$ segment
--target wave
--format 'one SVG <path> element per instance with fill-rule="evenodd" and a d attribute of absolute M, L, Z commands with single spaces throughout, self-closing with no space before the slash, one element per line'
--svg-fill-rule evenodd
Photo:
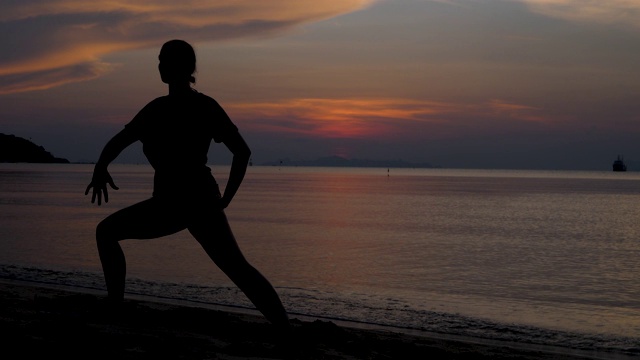
<path fill-rule="evenodd" d="M 462 338 L 466 341 L 503 342 L 531 347 L 543 347 L 560 352 L 578 352 L 586 356 L 622 359 L 640 356 L 640 342 L 638 338 L 560 331 L 519 324 L 509 324 L 455 314 L 417 309 L 402 301 L 389 297 L 355 293 L 341 294 L 311 289 L 288 287 L 278 287 L 278 291 L 286 308 L 293 317 L 318 318 L 336 322 L 346 326 L 376 328 L 447 338 Z M 160 282 L 127 278 L 127 296 L 144 298 L 149 300 L 187 303 L 191 306 L 220 307 L 233 311 L 255 311 L 253 306 L 238 288 L 226 286 L 205 286 L 196 284 Z M 71 288 L 78 291 L 107 293 L 104 286 L 102 274 L 83 271 L 66 271 L 24 266 L 0 264 L 0 280 L 28 282 L 35 285 Z"/>

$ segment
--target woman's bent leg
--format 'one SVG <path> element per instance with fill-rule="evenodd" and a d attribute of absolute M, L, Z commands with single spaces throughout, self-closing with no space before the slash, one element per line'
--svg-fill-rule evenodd
<path fill-rule="evenodd" d="M 119 302 L 123 300 L 124 294 L 126 271 L 126 266 L 125 257 L 119 242 L 111 235 L 110 226 L 104 221 L 97 226 L 96 235 L 97 246 L 102 267 L 108 294 L 108 299 L 114 302 Z"/>
<path fill-rule="evenodd" d="M 246 260 L 239 247 L 231 230 L 224 212 L 218 212 L 205 222 L 201 221 L 194 225 L 190 225 L 188 229 L 215 263 L 245 294 L 261 313 L 273 324 L 283 329 L 289 329 L 289 318 L 276 291 L 266 278 Z"/>
<path fill-rule="evenodd" d="M 160 202 L 152 198 L 115 212 L 99 223 L 96 229 L 96 238 L 98 251 L 104 274 L 109 300 L 116 302 L 122 301 L 124 297 L 126 270 L 125 256 L 119 243 L 120 240 L 129 239 L 150 239 L 172 234 L 185 228 L 184 221 L 171 215 L 173 212 Z"/>

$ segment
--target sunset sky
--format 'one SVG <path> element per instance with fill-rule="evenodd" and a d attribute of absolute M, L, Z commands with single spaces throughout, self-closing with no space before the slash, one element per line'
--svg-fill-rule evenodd
<path fill-rule="evenodd" d="M 252 147 L 254 164 L 281 159 L 307 160 L 335 154 L 349 158 L 422 162 L 453 168 L 512 168 L 608 170 L 619 153 L 640 171 L 640 0 L 326 0 L 320 1 L 276 0 L 160 1 L 4 0 L 0 4 L 0 133 L 22 136 L 71 161 L 95 161 L 105 142 L 128 122 L 147 102 L 168 92 L 157 72 L 157 56 L 162 43 L 175 37 L 193 43 L 198 59 L 195 89 L 218 99 Z M 140 147 L 136 145 L 121 155 L 119 162 L 143 162 Z M 228 152 L 220 145 L 213 145 L 210 158 L 212 163 L 228 161 Z"/>

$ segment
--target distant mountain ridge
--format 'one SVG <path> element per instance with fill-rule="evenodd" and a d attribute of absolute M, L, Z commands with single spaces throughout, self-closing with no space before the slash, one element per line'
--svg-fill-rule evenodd
<path fill-rule="evenodd" d="M 69 163 L 69 160 L 62 158 L 57 158 L 43 148 L 26 139 L 12 135 L 0 133 L 0 162 L 8 163 Z"/>
<path fill-rule="evenodd" d="M 315 160 L 291 160 L 287 158 L 277 161 L 263 163 L 260 165 L 271 166 L 316 166 L 339 167 L 375 167 L 398 168 L 432 168 L 436 167 L 429 163 L 414 163 L 401 160 L 378 160 L 356 159 L 349 159 L 338 156 L 329 156 L 325 157 L 322 157 Z"/>

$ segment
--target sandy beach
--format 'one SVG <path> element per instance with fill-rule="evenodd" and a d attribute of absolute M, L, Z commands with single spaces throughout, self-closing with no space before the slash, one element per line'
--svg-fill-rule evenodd
<path fill-rule="evenodd" d="M 301 320 L 292 315 L 296 338 L 289 340 L 282 340 L 262 317 L 249 314 L 158 302 L 127 299 L 122 309 L 116 313 L 104 311 L 100 305 L 103 297 L 95 294 L 9 282 L 0 282 L 0 315 L 4 346 L 3 354 L 12 354 L 8 358 L 42 358 L 89 359 L 521 359 L 525 360 L 544 359 L 559 359 L 572 360 L 594 358 L 580 355 L 528 348 L 517 344 L 485 344 L 472 341 L 462 341 L 376 329 L 366 329 L 337 325 L 333 322 L 324 320 Z"/>

